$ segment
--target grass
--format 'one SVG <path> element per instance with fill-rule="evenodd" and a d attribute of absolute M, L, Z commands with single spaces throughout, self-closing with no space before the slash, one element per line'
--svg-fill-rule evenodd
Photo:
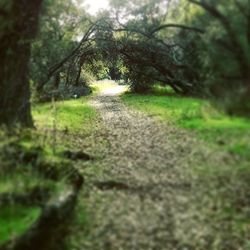
<path fill-rule="evenodd" d="M 17 191 L 18 189 L 18 193 L 24 193 L 29 190 L 42 184 L 44 186 L 49 187 L 54 189 L 54 185 L 55 186 L 53 182 L 49 180 L 45 180 L 40 176 L 36 173 L 32 172 L 33 171 L 25 172 L 17 171 L 17 173 L 4 174 L 6 175 L 0 177 L 0 194 L 3 193 L 12 193 Z"/>
<path fill-rule="evenodd" d="M 39 128 L 45 128 L 52 129 L 55 123 L 58 130 L 68 130 L 69 132 L 76 133 L 86 132 L 87 133 L 92 130 L 93 123 L 94 123 L 97 116 L 96 112 L 88 103 L 88 97 L 82 97 L 82 98 L 74 100 L 59 101 L 54 103 L 37 104 L 33 106 L 32 113 L 35 121 L 35 125 Z"/>
<path fill-rule="evenodd" d="M 129 93 L 122 96 L 123 101 L 128 105 L 152 116 L 164 122 L 166 122 L 178 127 L 187 129 L 195 132 L 200 139 L 207 141 L 213 144 L 218 144 L 230 152 L 239 155 L 239 156 L 250 160 L 250 121 L 247 119 L 236 117 L 231 117 L 212 107 L 207 101 L 199 99 L 175 96 L 173 95 L 167 95 L 162 91 L 146 95 L 141 95 Z"/>
<path fill-rule="evenodd" d="M 38 207 L 25 207 L 20 205 L 17 205 L 13 206 L 5 206 L 1 207 L 0 212 L 0 244 L 12 238 L 25 232 L 39 216 L 41 211 Z"/>

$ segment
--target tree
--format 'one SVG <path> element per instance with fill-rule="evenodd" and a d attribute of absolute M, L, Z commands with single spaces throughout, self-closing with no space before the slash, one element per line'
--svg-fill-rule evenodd
<path fill-rule="evenodd" d="M 1 79 L 0 86 L 0 124 L 4 124 L 8 126 L 13 126 L 19 124 L 23 126 L 32 126 L 33 124 L 31 115 L 30 100 L 30 93 L 28 75 L 28 65 L 30 57 L 30 48 L 32 39 L 35 37 L 37 31 L 39 16 L 39 14 L 43 0 L 2 0 L 0 3 L 0 56 L 0 75 Z"/>
<path fill-rule="evenodd" d="M 197 8 L 197 13 L 190 18 L 188 22 L 195 22 L 200 26 L 206 27 L 206 31 L 203 37 L 195 42 L 197 46 L 197 57 L 200 65 L 198 74 L 203 75 L 203 88 L 207 89 L 211 99 L 212 99 L 230 114 L 249 115 L 250 107 L 250 48 L 249 24 L 250 24 L 250 0 L 229 0 L 227 1 L 223 0 L 219 1 L 209 0 L 187 0 L 191 3 L 189 9 L 193 8 Z"/>
<path fill-rule="evenodd" d="M 195 26 L 184 25 L 176 20 L 168 20 L 169 13 L 171 12 L 171 5 L 176 6 L 176 2 L 160 0 L 129 1 L 124 4 L 120 4 L 118 0 L 113 0 L 114 20 L 115 25 L 109 25 L 113 32 L 120 33 L 116 37 L 117 50 L 120 55 L 127 70 L 126 74 L 130 82 L 132 90 L 139 92 L 149 91 L 154 83 L 159 83 L 164 85 L 168 85 L 177 92 L 183 94 L 198 94 L 199 90 L 196 85 L 192 80 L 198 81 L 198 76 L 194 71 L 190 65 L 185 62 L 184 58 L 185 48 L 180 47 L 174 36 L 179 32 L 201 35 L 205 31 Z M 123 16 L 130 16 L 127 19 Z M 188 53 L 191 53 L 189 48 Z"/>
<path fill-rule="evenodd" d="M 84 32 L 87 15 L 84 10 L 78 6 L 76 1 L 66 0 L 59 0 L 55 1 L 45 0 L 44 8 L 42 10 L 42 15 L 40 23 L 41 27 L 36 39 L 32 45 L 31 64 L 31 78 L 39 92 L 48 81 L 48 73 L 50 68 L 67 56 L 78 44 L 78 37 Z M 65 71 L 69 71 L 70 65 L 56 72 L 55 73 L 55 77 L 52 81 L 56 87 L 58 83 L 60 72 L 65 73 Z"/>
<path fill-rule="evenodd" d="M 110 25 L 110 29 L 119 34 L 115 38 L 118 53 L 120 54 L 124 64 L 128 70 L 127 74 L 133 90 L 139 92 L 147 91 L 155 82 L 171 86 L 178 94 L 196 95 L 208 98 L 225 109 L 228 113 L 245 115 L 249 114 L 250 106 L 250 33 L 249 29 L 250 19 L 250 0 L 179 0 L 175 1 L 167 0 L 156 0 L 130 1 L 112 0 L 113 14 L 114 24 Z"/>

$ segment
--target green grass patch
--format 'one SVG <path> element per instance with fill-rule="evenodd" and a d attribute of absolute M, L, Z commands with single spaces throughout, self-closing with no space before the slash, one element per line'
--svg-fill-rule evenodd
<path fill-rule="evenodd" d="M 211 143 L 219 144 L 227 150 L 240 156 L 245 158 L 250 159 L 250 120 L 237 117 L 231 117 L 217 110 L 204 100 L 193 98 L 181 97 L 163 94 L 165 90 L 161 90 L 160 95 L 159 92 L 153 94 L 143 95 L 128 93 L 122 96 L 123 101 L 128 105 L 155 117 L 155 118 L 179 127 L 191 130 L 196 132 L 198 137 Z"/>
<path fill-rule="evenodd" d="M 5 206 L 1 207 L 0 212 L 0 244 L 8 240 L 25 232 L 39 216 L 41 211 L 38 207 L 27 207 L 19 205 L 14 205 L 16 206 Z"/>
<path fill-rule="evenodd" d="M 74 133 L 88 132 L 93 129 L 93 124 L 97 116 L 97 112 L 88 103 L 88 97 L 82 97 L 82 98 L 75 100 L 60 101 L 53 103 L 37 104 L 33 106 L 32 112 L 36 126 L 40 128 L 47 128 L 52 129 L 55 125 L 58 130 L 67 130 Z"/>

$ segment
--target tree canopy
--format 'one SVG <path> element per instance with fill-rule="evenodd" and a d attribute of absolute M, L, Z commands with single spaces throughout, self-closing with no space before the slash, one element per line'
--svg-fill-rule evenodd
<path fill-rule="evenodd" d="M 80 1 L 62 0 L 58 1 L 46 0 L 41 10 L 41 0 L 31 4 L 27 1 L 19 2 L 14 1 L 1 1 L 1 46 L 2 74 L 1 94 L 3 92 L 2 105 L 6 107 L 7 113 L 17 117 L 14 113 L 22 107 L 27 107 L 25 118 L 19 118 L 24 123 L 31 124 L 31 120 L 29 108 L 29 82 L 39 96 L 42 92 L 58 88 L 61 83 L 67 86 L 79 86 L 86 85 L 88 81 L 94 77 L 98 79 L 109 78 L 116 80 L 123 80 L 130 85 L 132 90 L 140 93 L 149 91 L 155 83 L 171 87 L 176 93 L 183 95 L 194 95 L 209 99 L 221 106 L 230 113 L 246 115 L 250 108 L 249 100 L 250 90 L 249 80 L 250 64 L 250 38 L 249 25 L 250 8 L 249 0 L 232 0 L 228 1 L 202 0 L 156 0 L 130 1 L 110 0 L 110 9 L 101 11 L 96 16 L 91 16 L 82 6 Z M 9 84 L 13 68 L 9 62 L 11 55 L 23 62 L 29 60 L 30 74 L 28 80 L 28 70 L 22 68 L 26 63 L 13 62 L 21 79 L 26 83 L 20 83 L 12 76 L 13 84 Z M 9 99 L 19 99 L 4 93 L 8 88 L 4 82 L 17 93 L 22 85 L 23 95 L 12 113 L 8 107 L 13 106 Z M 34 41 L 40 8 L 41 12 L 39 33 Z M 25 5 L 24 14 L 19 18 L 19 8 Z M 9 120 L 6 114 L 2 113 L 2 120 Z M 28 48 L 32 41 L 31 56 Z M 16 25 L 7 24 L 13 19 Z M 20 72 L 26 72 L 22 78 Z M 18 48 L 23 45 L 26 49 Z"/>

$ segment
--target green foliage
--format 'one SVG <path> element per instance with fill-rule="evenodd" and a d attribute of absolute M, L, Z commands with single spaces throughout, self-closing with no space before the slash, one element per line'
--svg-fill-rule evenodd
<path fill-rule="evenodd" d="M 127 69 L 125 77 L 131 85 L 131 89 L 136 92 L 146 92 L 151 90 L 154 83 L 170 86 L 175 92 L 186 95 L 199 96 L 208 98 L 230 114 L 249 115 L 249 96 L 250 48 L 250 38 L 248 25 L 249 1 L 214 1 L 210 0 L 200 1 L 151 1 L 146 1 L 129 1 L 125 4 L 118 1 L 110 1 L 113 8 L 120 16 L 129 15 L 129 19 L 115 25 L 121 28 L 115 29 L 116 34 L 113 38 L 117 46 L 117 52 L 120 56 L 124 65 Z"/>
<path fill-rule="evenodd" d="M 19 236 L 27 231 L 40 215 L 42 203 L 46 202 L 48 197 L 59 193 L 64 189 L 66 185 L 64 177 L 61 172 L 69 162 L 67 162 L 54 152 L 48 142 L 44 140 L 44 136 L 40 133 L 29 130 L 23 130 L 7 131 L 1 127 L 0 134 L 0 183 L 0 244 Z M 56 181 L 50 177 L 53 171 L 61 174 L 60 180 Z"/>
<path fill-rule="evenodd" d="M 33 188 L 40 185 L 42 182 L 44 186 L 54 189 L 54 185 L 53 184 L 50 180 L 46 180 L 37 174 L 33 172 L 32 174 L 34 175 L 32 179 L 29 172 L 25 173 L 20 169 L 14 173 L 6 174 L 5 172 L 4 176 L 0 176 L 0 193 L 14 193 L 17 189 L 19 193 L 24 193 L 29 191 Z"/>
<path fill-rule="evenodd" d="M 108 79 L 109 77 L 109 69 L 107 65 L 106 65 L 104 61 L 100 60 L 92 60 L 92 62 L 91 63 L 86 65 L 84 68 L 89 75 L 90 73 L 92 77 L 92 81 L 89 82 L 89 84 L 95 80 L 101 80 Z"/>
<path fill-rule="evenodd" d="M 237 1 L 199 1 L 195 4 L 190 0 L 191 4 L 186 4 L 186 15 L 179 20 L 192 26 L 205 27 L 205 33 L 200 37 L 188 35 L 188 39 L 182 40 L 181 32 L 176 35 L 176 39 L 184 46 L 189 44 L 193 44 L 194 52 L 191 57 L 185 56 L 188 64 L 193 64 L 193 62 L 197 62 L 194 69 L 200 77 L 200 83 L 201 91 L 207 94 L 218 105 L 226 110 L 230 114 L 235 114 L 248 115 L 249 111 L 249 74 L 250 62 L 249 58 L 250 50 L 249 36 L 247 18 L 247 13 L 249 13 L 249 0 Z M 178 6 L 179 12 L 183 12 L 183 8 L 185 1 L 183 0 L 182 5 Z"/>
<path fill-rule="evenodd" d="M 40 211 L 41 209 L 37 207 L 29 207 L 18 205 L 8 205 L 10 206 L 5 206 L 1 207 L 0 212 L 0 236 L 1 234 L 0 240 L 0 244 L 1 244 L 11 239 L 16 236 L 20 235 L 26 231 L 39 216 L 40 215 Z"/>
<path fill-rule="evenodd" d="M 78 6 L 76 2 L 69 0 L 52 1 L 46 0 L 44 6 L 43 13 L 40 24 L 40 31 L 37 38 L 32 45 L 32 53 L 30 66 L 31 70 L 31 78 L 33 83 L 36 88 L 43 87 L 44 84 L 48 83 L 48 75 L 51 68 L 53 66 L 70 54 L 73 49 L 77 46 L 79 37 L 85 29 L 85 24 L 87 15 L 83 9 Z M 59 86 L 55 86 L 66 81 L 66 76 L 69 69 L 65 66 L 64 68 L 60 69 L 58 73 L 60 73 L 59 84 L 56 79 L 51 79 L 49 84 L 56 88 Z M 78 70 L 74 67 L 70 69 L 69 74 L 75 79 Z"/>
<path fill-rule="evenodd" d="M 87 103 L 88 99 L 87 97 L 75 100 L 72 100 L 55 102 L 54 105 L 50 103 L 42 104 L 36 104 L 33 108 L 33 116 L 37 127 L 51 129 L 55 125 L 59 131 L 66 130 L 67 132 L 78 133 L 88 133 L 93 130 L 93 125 L 96 121 L 97 115 L 96 111 Z"/>

